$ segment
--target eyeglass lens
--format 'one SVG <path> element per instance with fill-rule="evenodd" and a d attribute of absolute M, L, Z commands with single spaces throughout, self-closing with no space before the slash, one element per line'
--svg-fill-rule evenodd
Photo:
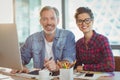
<path fill-rule="evenodd" d="M 91 18 L 87 18 L 83 20 L 79 19 L 76 21 L 80 24 L 82 24 L 84 21 L 87 25 L 88 24 L 91 22 Z"/>

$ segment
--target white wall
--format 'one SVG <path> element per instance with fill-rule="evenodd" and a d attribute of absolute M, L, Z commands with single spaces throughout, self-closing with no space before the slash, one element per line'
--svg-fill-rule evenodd
<path fill-rule="evenodd" d="M 13 6 L 13 0 L 0 0 L 0 24 L 3 23 L 14 23 L 14 14 L 12 13 L 14 13 L 13 9 L 14 11 Z"/>

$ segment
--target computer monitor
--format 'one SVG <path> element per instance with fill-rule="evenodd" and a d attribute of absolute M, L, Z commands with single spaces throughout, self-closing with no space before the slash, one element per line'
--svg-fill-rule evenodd
<path fill-rule="evenodd" d="M 14 24 L 0 24 L 0 67 L 10 68 L 15 69 L 22 69 L 22 67 L 21 54 L 20 54 L 18 41 L 17 32 L 16 25 Z"/>

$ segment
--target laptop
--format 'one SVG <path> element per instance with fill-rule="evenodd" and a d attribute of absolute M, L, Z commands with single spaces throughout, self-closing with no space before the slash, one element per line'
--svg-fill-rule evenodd
<path fill-rule="evenodd" d="M 15 69 L 19 70 L 22 69 L 22 64 L 21 55 L 19 50 L 19 46 L 17 32 L 16 25 L 14 24 L 0 24 L 0 67 L 11 68 L 11 69 Z"/>

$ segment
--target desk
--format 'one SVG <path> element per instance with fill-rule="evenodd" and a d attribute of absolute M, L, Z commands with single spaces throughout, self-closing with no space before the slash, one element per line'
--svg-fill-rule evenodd
<path fill-rule="evenodd" d="M 120 72 L 114 72 L 112 73 L 115 75 L 111 76 L 106 77 L 108 76 L 102 76 L 97 79 L 98 80 L 120 80 Z"/>
<path fill-rule="evenodd" d="M 35 80 L 37 79 L 32 79 L 25 77 L 15 75 L 10 73 L 11 69 L 5 68 L 0 67 L 0 80 Z"/>
<path fill-rule="evenodd" d="M 106 75 L 105 76 L 103 75 L 98 78 L 94 80 L 120 80 L 120 77 L 119 76 L 120 76 L 120 72 L 107 72 L 105 74 L 108 74 L 109 76 L 107 76 Z M 74 79 L 74 80 L 89 80 L 89 79 Z M 99 73 L 96 73 L 96 72 L 94 74 L 99 74 Z M 93 80 L 93 79 L 90 79 L 90 80 Z M 102 74 L 101 72 L 100 74 Z M 104 73 L 103 74 L 104 74 Z"/>
<path fill-rule="evenodd" d="M 38 80 L 36 79 L 32 79 L 24 77 L 13 75 L 7 72 L 1 71 L 0 72 L 0 76 L 3 76 L 1 75 L 6 76 L 8 76 L 3 78 L 4 79 L 1 78 L 0 80 Z M 120 80 L 120 79 L 119 75 L 120 77 L 120 72 L 115 72 L 111 73 L 106 73 L 111 75 L 109 76 L 101 76 L 98 78 L 96 79 L 99 80 Z M 84 79 L 76 78 L 73 80 L 86 80 L 88 79 Z M 57 78 L 53 78 L 55 79 L 51 79 L 54 80 L 60 80 Z M 96 73 L 97 72 L 93 73 L 96 74 Z"/>

